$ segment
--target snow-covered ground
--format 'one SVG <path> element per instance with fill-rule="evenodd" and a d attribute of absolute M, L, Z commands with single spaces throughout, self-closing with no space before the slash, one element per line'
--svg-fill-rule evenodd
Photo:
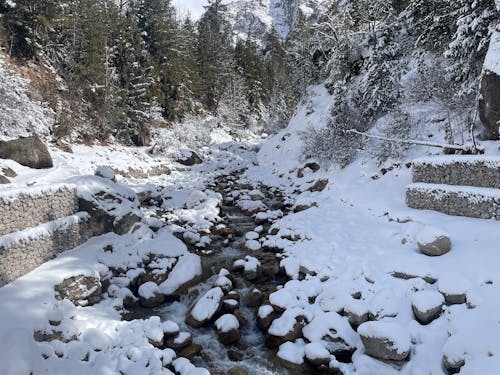
<path fill-rule="evenodd" d="M 305 317 L 304 337 L 280 346 L 278 356 L 291 363 L 302 364 L 306 358 L 323 358 L 330 344 L 324 337 L 333 335 L 355 350 L 351 363 L 338 363 L 332 357 L 330 363 L 348 374 L 443 374 L 443 356 L 456 363 L 464 361 L 460 374 L 495 374 L 500 365 L 500 286 L 499 263 L 500 223 L 496 221 L 454 217 L 434 212 L 412 210 L 405 205 L 405 186 L 411 182 L 410 170 L 402 163 L 384 173 L 371 157 L 361 154 L 353 164 L 343 169 L 322 167 L 318 172 L 304 170 L 300 178 L 297 169 L 303 166 L 299 133 L 306 125 L 321 126 L 329 116 L 331 99 L 323 88 L 311 88 L 311 102 L 299 108 L 289 127 L 265 143 L 256 156 L 258 140 L 247 143 L 229 142 L 226 136 L 218 135 L 213 143 L 199 150 L 204 163 L 187 168 L 161 156 L 152 157 L 143 149 L 73 146 L 73 155 L 54 150 L 55 167 L 47 171 L 35 172 L 5 161 L 21 175 L 13 180 L 15 189 L 33 184 L 42 186 L 63 182 L 82 174 L 92 174 L 98 165 L 110 165 L 118 169 L 146 169 L 158 165 L 169 165 L 173 173 L 146 179 L 118 179 L 139 192 L 149 189 L 159 191 L 165 199 L 164 207 L 170 212 L 169 222 L 182 221 L 194 231 L 184 237 L 202 242 L 195 232 L 207 230 L 216 218 L 221 197 L 206 187 L 218 177 L 248 168 L 242 180 L 278 187 L 287 194 L 286 201 L 294 206 L 315 203 L 314 207 L 281 218 L 272 226 L 280 231 L 266 240 L 284 247 L 281 263 L 291 280 L 270 297 L 270 302 L 286 311 L 270 326 L 270 332 L 277 335 L 288 332 L 299 316 Z M 172 234 L 173 224 L 155 233 L 143 224 L 136 232 L 122 236 L 109 234 L 93 239 L 76 249 L 65 253 L 0 290 L 0 374 L 116 374 L 170 374 L 165 366 L 170 364 L 182 374 L 207 373 L 183 359 L 177 359 L 170 349 L 158 349 L 151 343 L 169 328 L 156 317 L 144 320 L 122 321 L 115 307 L 127 296 L 119 286 L 134 276 L 132 271 L 124 278 L 115 278 L 111 294 L 96 305 L 79 307 L 55 298 L 54 286 L 71 276 L 80 275 L 94 276 L 106 274 L 109 269 L 140 267 L 141 259 L 152 254 L 166 258 L 165 267 L 175 266 L 168 279 L 157 287 L 148 283 L 139 293 L 143 298 L 153 297 L 158 290 L 168 294 L 201 272 L 199 257 L 188 252 L 185 245 Z M 368 356 L 358 333 L 374 337 L 386 337 L 394 342 L 398 350 L 411 352 L 408 361 L 394 366 Z M 441 257 L 429 257 L 418 252 L 417 237 L 428 226 L 451 236 L 452 250 Z M 445 306 L 440 316 L 428 325 L 418 324 L 412 311 L 412 303 L 423 310 L 440 302 L 438 293 L 465 293 L 467 303 Z M 69 342 L 35 343 L 32 332 L 46 329 L 60 331 Z M 363 325 L 357 334 L 340 311 L 368 317 L 381 324 Z M 307 190 L 319 179 L 328 179 L 328 186 L 321 193 Z M 258 266 L 253 257 L 248 257 L 243 268 Z M 428 149 L 414 149 L 410 156 L 428 154 Z M 256 233 L 248 232 L 247 241 L 255 241 Z M 201 318 L 206 312 L 201 307 L 194 312 Z M 62 321 L 58 327 L 51 326 L 49 321 Z M 227 321 L 218 321 L 221 327 L 227 326 Z M 265 316 L 267 307 L 259 310 Z M 113 245 L 110 254 L 106 245 Z"/>

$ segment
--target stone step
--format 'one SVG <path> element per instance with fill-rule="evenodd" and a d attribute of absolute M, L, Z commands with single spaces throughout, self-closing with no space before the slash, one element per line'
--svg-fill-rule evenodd
<path fill-rule="evenodd" d="M 413 183 L 420 183 L 445 184 L 451 185 L 484 187 L 500 189 L 500 157 L 490 156 L 435 156 L 417 159 L 413 161 Z"/>
<path fill-rule="evenodd" d="M 406 202 L 409 207 L 417 209 L 424 209 L 438 211 L 450 215 L 486 219 L 493 219 L 500 220 L 500 189 L 465 186 L 457 186 L 442 184 L 415 183 L 408 186 L 406 192 Z"/>
<path fill-rule="evenodd" d="M 20 231 L 33 226 L 58 219 L 73 215 L 78 212 L 78 200 L 75 187 L 67 184 L 61 184 L 48 187 L 39 187 L 35 186 L 21 189 L 13 189 L 0 192 L 0 236 L 11 233 Z"/>
<path fill-rule="evenodd" d="M 89 214 L 85 212 L 81 212 L 76 214 L 42 224 L 35 227 L 25 229 L 21 231 L 0 236 L 0 287 L 24 275 L 64 251 L 72 249 L 80 245 L 88 239 L 87 222 Z"/>

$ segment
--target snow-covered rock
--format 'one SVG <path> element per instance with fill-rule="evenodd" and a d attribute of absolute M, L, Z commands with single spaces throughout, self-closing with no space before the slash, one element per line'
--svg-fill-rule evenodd
<path fill-rule="evenodd" d="M 418 233 L 416 238 L 419 250 L 425 255 L 434 256 L 439 256 L 445 254 L 451 250 L 451 244 L 450 235 L 446 232 L 441 229 L 434 227 L 430 226 L 426 226 Z"/>
<path fill-rule="evenodd" d="M 108 179 L 114 181 L 116 180 L 116 176 L 115 172 L 111 167 L 107 166 L 98 166 L 94 173 L 96 176 Z"/>
<path fill-rule="evenodd" d="M 157 284 L 153 282 L 148 282 L 141 285 L 138 290 L 139 297 L 141 305 L 145 307 L 151 308 L 156 307 L 162 304 L 165 300 L 165 295 L 162 294 Z"/>
<path fill-rule="evenodd" d="M 212 321 L 220 310 L 222 306 L 222 300 L 224 293 L 220 287 L 215 287 L 208 291 L 198 299 L 186 317 L 186 323 L 192 327 L 197 328 L 205 325 Z"/>
<path fill-rule="evenodd" d="M 437 291 L 431 290 L 424 290 L 422 291 L 417 291 L 412 297 L 412 308 L 416 318 L 421 324 L 428 324 L 440 316 L 442 309 L 445 300 L 442 294 Z"/>
<path fill-rule="evenodd" d="M 467 292 L 471 285 L 469 281 L 459 274 L 455 273 L 445 273 L 439 277 L 438 284 L 438 288 L 439 292 L 443 294 L 447 305 L 460 304 L 465 303 L 467 299 Z"/>
<path fill-rule="evenodd" d="M 234 343 L 238 341 L 240 337 L 239 328 L 240 328 L 240 324 L 238 320 L 234 315 L 230 314 L 223 315 L 215 321 L 215 326 L 217 330 L 218 337 L 220 342 L 225 345 L 229 345 Z"/>
<path fill-rule="evenodd" d="M 411 339 L 409 333 L 404 327 L 397 323 L 378 321 L 368 322 L 363 324 L 358 328 L 358 332 L 361 337 L 365 350 L 366 354 L 379 359 L 401 361 L 407 358 L 411 349 Z"/>

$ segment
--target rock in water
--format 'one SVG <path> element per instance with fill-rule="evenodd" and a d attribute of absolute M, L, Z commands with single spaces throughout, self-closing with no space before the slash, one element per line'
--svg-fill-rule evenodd
<path fill-rule="evenodd" d="M 201 327 L 205 325 L 214 319 L 217 313 L 221 310 L 224 293 L 220 287 L 216 287 L 211 289 L 198 299 L 195 304 L 189 312 L 186 317 L 186 323 L 192 327 L 197 328 Z"/>
<path fill-rule="evenodd" d="M 408 332 L 400 325 L 396 323 L 377 321 L 370 321 L 359 326 L 358 331 L 361 337 L 367 355 L 380 359 L 387 360 L 401 361 L 407 358 L 411 349 L 411 340 Z"/>
<path fill-rule="evenodd" d="M 162 304 L 165 300 L 165 296 L 161 293 L 159 288 L 157 284 L 153 282 L 147 282 L 139 287 L 138 294 L 139 292 L 140 304 L 144 307 L 151 308 L 156 307 Z"/>
<path fill-rule="evenodd" d="M 234 315 L 230 314 L 225 314 L 215 321 L 215 325 L 217 329 L 218 338 L 221 343 L 225 345 L 229 345 L 234 343 L 238 341 L 240 337 L 240 333 L 239 331 L 240 325 L 238 319 Z"/>
<path fill-rule="evenodd" d="M 0 140 L 0 158 L 13 160 L 24 166 L 37 169 L 52 168 L 53 166 L 53 161 L 49 152 L 45 144 L 40 139 L 38 136 L 22 138 L 5 142 Z"/>
<path fill-rule="evenodd" d="M 449 234 L 442 230 L 441 229 L 429 226 L 426 226 L 418 233 L 416 238 L 419 250 L 424 254 L 430 256 L 438 256 L 443 255 L 447 253 L 451 250 L 451 242 Z"/>

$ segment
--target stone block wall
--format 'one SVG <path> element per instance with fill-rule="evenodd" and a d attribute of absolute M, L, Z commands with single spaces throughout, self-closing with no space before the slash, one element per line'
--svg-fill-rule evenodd
<path fill-rule="evenodd" d="M 470 188 L 466 190 L 461 190 L 454 186 L 423 184 L 412 184 L 407 187 L 406 196 L 406 202 L 408 206 L 417 209 L 435 210 L 449 215 L 462 216 L 485 219 L 493 219 L 500 220 L 500 193 L 495 191 L 494 189 Z"/>
<path fill-rule="evenodd" d="M 20 193 L 14 197 L 8 199 L 0 197 L 0 236 L 11 233 L 23 230 L 30 227 L 34 227 L 40 224 L 73 215 L 78 212 L 78 200 L 75 189 L 65 185 L 57 189 L 45 192 L 38 192 L 34 193 L 29 190 Z"/>
<path fill-rule="evenodd" d="M 422 182 L 436 184 L 463 185 L 468 186 L 487 187 L 500 189 L 500 158 L 490 157 L 477 157 L 465 156 L 463 157 L 454 157 L 426 158 L 414 161 L 413 166 L 413 182 Z"/>
<path fill-rule="evenodd" d="M 0 287 L 24 275 L 49 260 L 54 258 L 58 254 L 66 250 L 72 249 L 78 246 L 87 240 L 88 236 L 86 232 L 87 215 L 84 214 L 77 217 L 73 217 L 71 221 L 61 222 L 59 226 L 50 231 L 48 230 L 41 235 L 32 238 L 28 235 L 15 242 L 2 245 L 0 245 Z M 4 240 L 9 236 L 3 236 Z"/>

